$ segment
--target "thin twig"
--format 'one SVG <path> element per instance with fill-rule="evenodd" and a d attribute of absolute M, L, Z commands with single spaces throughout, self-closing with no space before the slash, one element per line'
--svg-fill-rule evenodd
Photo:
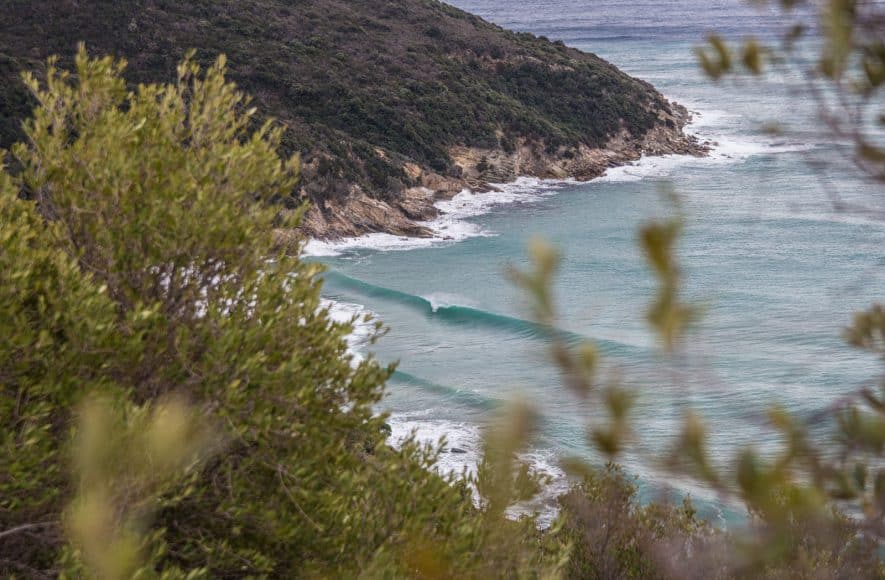
<path fill-rule="evenodd" d="M 54 525 L 57 522 L 51 521 L 46 521 L 48 522 L 23 524 L 0 532 L 0 539 L 31 530 L 38 529 Z"/>

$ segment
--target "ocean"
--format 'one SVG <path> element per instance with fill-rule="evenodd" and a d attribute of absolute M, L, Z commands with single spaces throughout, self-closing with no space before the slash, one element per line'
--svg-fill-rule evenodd
<path fill-rule="evenodd" d="M 308 253 L 328 266 L 324 293 L 339 318 L 370 311 L 391 329 L 376 345 L 366 342 L 367 330 L 358 328 L 351 340 L 355 352 L 400 364 L 379 410 L 390 412 L 393 443 L 412 432 L 427 442 L 446 436 L 448 450 L 440 455 L 441 472 L 474 469 L 483 426 L 506 401 L 521 398 L 539 409 L 539 435 L 525 458 L 555 479 L 549 498 L 567 485 L 558 464 L 563 457 L 578 456 L 597 463 L 603 461 L 586 441 L 587 426 L 603 419 L 598 409 L 567 391 L 545 354 L 546 336 L 533 327 L 525 298 L 505 277 L 507 267 L 527 265 L 526 246 L 533 235 L 552 241 L 564 255 L 556 286 L 560 330 L 595 341 L 604 356 L 604 376 L 618 376 L 640 396 L 634 416 L 636 440 L 623 462 L 647 498 L 668 491 L 690 495 L 713 517 L 740 518 L 740 506 L 724 505 L 697 483 L 671 476 L 660 461 L 677 437 L 684 413 L 691 408 L 709 424 L 711 454 L 720 465 L 729 466 L 740 449 L 749 446 L 771 455 L 779 442 L 766 420 L 765 410 L 777 404 L 804 418 L 881 372 L 881 360 L 846 346 L 841 337 L 853 314 L 885 296 L 885 224 L 865 213 L 837 213 L 830 202 L 831 191 L 882 211 L 881 187 L 863 181 L 841 162 L 822 169 L 816 161 L 838 158 L 845 147 L 820 130 L 812 104 L 795 94 L 799 81 L 789 74 L 715 84 L 700 73 L 693 51 L 713 29 L 728 37 L 773 38 L 784 25 L 765 12 L 737 0 L 696 1 L 454 0 L 454 4 L 509 29 L 533 32 L 601 56 L 696 112 L 688 131 L 715 144 L 710 158 L 647 158 L 587 183 L 521 180 L 488 194 L 463 193 L 440 206 L 446 213 L 432 224 L 440 236 L 419 240 L 380 234 L 334 243 L 310 243 Z M 637 228 L 648 220 L 670 214 L 661 192 L 666 185 L 679 194 L 686 216 L 685 234 L 677 251 L 684 270 L 686 297 L 704 306 L 704 317 L 692 332 L 678 363 L 664 358 L 644 319 L 656 285 L 637 246 Z M 764 129 L 774 120 L 791 130 L 775 137 Z"/>

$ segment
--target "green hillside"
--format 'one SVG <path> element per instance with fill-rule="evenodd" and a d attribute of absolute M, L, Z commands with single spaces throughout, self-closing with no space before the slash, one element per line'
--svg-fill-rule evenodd
<path fill-rule="evenodd" d="M 623 128 L 638 138 L 659 122 L 659 111 L 670 112 L 670 104 L 648 84 L 627 76 L 602 59 L 529 34 L 510 32 L 435 0 L 197 0 L 183 3 L 165 0 L 100 1 L 10 0 L 0 15 L 0 148 L 18 139 L 20 122 L 30 105 L 17 75 L 24 69 L 40 69 L 48 55 L 61 54 L 63 67 L 69 65 L 77 43 L 84 40 L 91 54 L 110 53 L 129 60 L 128 78 L 134 83 L 171 80 L 177 64 L 189 48 L 197 49 L 197 59 L 206 65 L 222 52 L 229 56 L 230 77 L 255 98 L 258 108 L 289 125 L 283 144 L 289 151 L 302 151 L 306 174 L 300 194 L 321 202 L 349 195 L 358 184 L 369 196 L 393 202 L 400 191 L 418 183 L 402 167 L 408 161 L 447 177 L 459 177 L 464 168 L 454 166 L 448 150 L 454 145 L 510 151 L 521 138 L 569 156 L 568 149 L 580 145 L 600 147 Z"/>

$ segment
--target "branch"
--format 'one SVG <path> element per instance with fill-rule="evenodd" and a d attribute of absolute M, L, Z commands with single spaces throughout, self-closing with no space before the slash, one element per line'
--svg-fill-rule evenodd
<path fill-rule="evenodd" d="M 8 529 L 4 531 L 0 531 L 0 539 L 20 533 L 35 529 L 45 528 L 53 525 L 57 522 L 51 521 L 46 522 L 25 524 Z"/>

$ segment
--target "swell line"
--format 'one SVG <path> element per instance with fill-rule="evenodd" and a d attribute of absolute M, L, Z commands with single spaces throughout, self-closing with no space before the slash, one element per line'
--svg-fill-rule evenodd
<path fill-rule="evenodd" d="M 411 386 L 416 386 L 423 390 L 436 394 L 441 395 L 456 402 L 462 403 L 469 407 L 486 411 L 490 411 L 502 406 L 503 401 L 495 398 L 485 396 L 476 392 L 463 390 L 447 386 L 434 383 L 402 371 L 396 370 L 391 378 L 395 382 Z"/>
<path fill-rule="evenodd" d="M 535 322 L 470 307 L 455 305 L 444 305 L 435 307 L 428 299 L 397 290 L 374 285 L 333 271 L 324 273 L 325 287 L 333 291 L 353 292 L 365 297 L 374 298 L 409 307 L 428 318 L 460 326 L 488 328 L 505 331 L 520 337 L 547 341 L 558 340 L 571 345 L 592 341 L 606 354 L 616 354 L 647 355 L 647 349 L 610 340 L 589 338 L 578 333 L 544 325 Z"/>

